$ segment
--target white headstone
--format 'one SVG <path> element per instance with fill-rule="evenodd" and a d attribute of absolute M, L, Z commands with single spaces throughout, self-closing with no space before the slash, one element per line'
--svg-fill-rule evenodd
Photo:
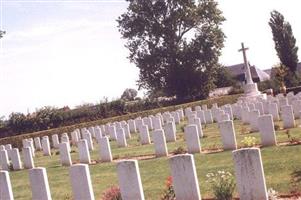
<path fill-rule="evenodd" d="M 281 115 L 283 122 L 283 128 L 294 128 L 295 126 L 295 122 L 294 117 L 293 110 L 291 105 L 286 105 L 288 106 L 282 106 L 281 109 Z"/>
<path fill-rule="evenodd" d="M 75 200 L 93 200 L 95 199 L 93 191 L 93 189 L 91 181 L 89 168 L 87 164 L 75 164 L 69 168 L 69 174 L 72 188 L 73 198 Z"/>
<path fill-rule="evenodd" d="M 166 139 L 166 142 L 175 142 L 176 140 L 176 131 L 175 124 L 173 122 L 169 122 L 167 123 L 166 123 L 164 127 L 164 131 Z"/>
<path fill-rule="evenodd" d="M 59 148 L 60 156 L 61 164 L 64 166 L 71 166 L 72 164 L 69 147 L 68 148 L 68 143 L 64 142 L 63 142 L 59 144 Z"/>
<path fill-rule="evenodd" d="M 255 109 L 258 110 L 260 115 L 263 115 L 264 114 L 263 103 L 261 102 L 256 102 L 255 105 Z"/>
<path fill-rule="evenodd" d="M 168 152 L 166 142 L 165 135 L 162 129 L 158 129 L 153 131 L 153 138 L 155 149 L 155 151 L 156 157 L 167 156 L 168 156 Z"/>
<path fill-rule="evenodd" d="M 292 105 L 295 119 L 299 118 L 299 114 L 301 110 L 301 100 L 294 100 L 296 101 L 292 101 Z"/>
<path fill-rule="evenodd" d="M 205 115 L 203 110 L 199 110 L 201 111 L 197 111 L 197 117 L 200 118 L 202 124 L 206 124 L 206 120 Z"/>
<path fill-rule="evenodd" d="M 57 149 L 60 147 L 58 146 L 60 142 L 59 143 L 59 138 L 57 134 L 55 134 L 51 136 L 52 140 L 53 148 Z"/>
<path fill-rule="evenodd" d="M 61 138 L 61 143 L 66 143 L 67 145 L 68 150 L 70 153 L 71 150 L 70 143 L 68 135 L 63 135 Z M 58 148 L 60 148 L 60 145 L 58 145 Z"/>
<path fill-rule="evenodd" d="M 22 168 L 22 163 L 20 157 L 20 156 L 18 148 L 12 148 L 14 149 L 10 150 L 11 162 L 12 160 L 12 166 L 14 170 L 21 170 Z"/>
<path fill-rule="evenodd" d="M 33 159 L 31 149 L 30 147 L 27 147 L 22 149 L 23 154 L 23 158 L 24 168 L 29 169 L 35 168 Z"/>
<path fill-rule="evenodd" d="M 4 171 L 0 170 L 0 199 L 3 200 L 14 200 L 11 184 L 11 183 L 8 171 Z"/>
<path fill-rule="evenodd" d="M 132 138 L 131 137 L 131 135 L 130 131 L 129 126 L 128 124 L 124 124 L 123 126 L 122 124 L 122 127 L 124 131 L 125 137 L 128 139 Z"/>
<path fill-rule="evenodd" d="M 206 123 L 209 124 L 213 123 L 213 120 L 211 110 L 205 110 L 204 112 Z"/>
<path fill-rule="evenodd" d="M 130 130 L 132 133 L 137 132 L 136 125 L 134 120 L 130 119 L 129 121 L 128 119 L 128 123 Z"/>
<path fill-rule="evenodd" d="M 41 142 L 39 137 L 35 137 L 34 140 L 35 147 L 38 151 L 42 150 Z"/>
<path fill-rule="evenodd" d="M 258 125 L 261 138 L 261 144 L 264 146 L 268 146 L 277 145 L 276 140 L 275 132 L 274 127 L 273 119 L 272 115 L 263 115 L 258 118 Z"/>
<path fill-rule="evenodd" d="M 8 155 L 7 150 L 0 150 L 0 165 L 3 170 L 7 170 L 7 171 L 9 170 L 9 166 L 10 164 Z"/>
<path fill-rule="evenodd" d="M 90 153 L 88 147 L 88 145 L 86 139 L 82 139 L 78 141 L 79 157 L 80 163 L 83 163 L 90 164 L 91 160 L 90 157 Z"/>
<path fill-rule="evenodd" d="M 37 167 L 39 168 L 34 168 L 29 170 L 29 177 L 32 194 L 32 200 L 49 200 L 53 199 L 51 197 L 48 180 L 47 176 L 46 169 L 42 167 Z"/>
<path fill-rule="evenodd" d="M 77 145 L 78 139 L 79 141 L 78 133 L 75 129 L 72 133 L 71 131 L 71 139 L 72 145 Z"/>
<path fill-rule="evenodd" d="M 49 140 L 48 136 L 44 136 L 42 139 L 42 143 L 43 155 L 46 156 L 51 156 L 51 153 Z"/>
<path fill-rule="evenodd" d="M 110 162 L 112 161 L 112 157 L 110 145 L 109 140 L 107 136 L 104 137 L 99 140 L 100 152 L 100 157 L 102 162 Z"/>
<path fill-rule="evenodd" d="M 241 111 L 242 119 L 243 124 L 248 124 L 249 122 L 249 111 L 250 113 L 249 107 L 242 107 L 242 113 Z"/>
<path fill-rule="evenodd" d="M 194 153 L 200 153 L 201 151 L 201 149 L 199 137 L 198 130 L 196 125 L 187 125 L 184 129 L 184 136 L 186 141 L 188 152 L 189 153 L 193 154 Z"/>
<path fill-rule="evenodd" d="M 126 147 L 127 145 L 127 143 L 125 135 L 124 130 L 123 128 L 120 128 L 116 130 L 117 137 L 117 141 L 118 147 Z"/>
<path fill-rule="evenodd" d="M 117 139 L 116 130 L 115 126 L 109 126 L 108 128 L 110 137 L 112 140 L 116 140 Z"/>
<path fill-rule="evenodd" d="M 247 200 L 266 200 L 268 199 L 265 180 L 260 150 L 257 148 L 246 148 L 242 149 L 233 151 L 233 156 L 235 167 L 235 173 L 238 190 L 240 199 Z"/>
<path fill-rule="evenodd" d="M 173 180 L 173 183 L 176 199 L 183 200 L 201 200 L 201 196 L 198 183 L 196 170 L 193 155 L 185 154 L 187 155 L 178 155 L 171 157 L 169 161 Z"/>
<path fill-rule="evenodd" d="M 193 122 L 194 123 L 190 123 L 196 125 L 198 130 L 198 134 L 200 138 L 204 137 L 203 131 L 202 128 L 201 120 L 199 118 L 195 118 Z"/>
<path fill-rule="evenodd" d="M 92 150 L 93 152 L 94 148 L 92 137 L 90 132 L 88 131 L 87 131 L 83 133 L 83 140 L 84 138 L 87 142 L 88 147 L 91 152 Z"/>
<path fill-rule="evenodd" d="M 152 143 L 150 141 L 149 131 L 147 126 L 145 125 L 141 125 L 140 128 L 139 133 L 140 137 L 140 141 L 142 145 L 148 144 Z"/>
<path fill-rule="evenodd" d="M 249 117 L 251 129 L 252 132 L 260 130 L 258 128 L 258 118 L 260 115 L 258 110 L 252 110 L 251 112 L 250 110 Z"/>
<path fill-rule="evenodd" d="M 268 111 L 269 109 L 269 115 L 270 113 L 273 117 L 274 122 L 275 121 L 279 121 L 280 117 L 279 116 L 279 112 L 278 108 L 277 103 L 270 103 L 269 106 Z"/>
<path fill-rule="evenodd" d="M 219 128 L 221 135 L 223 145 L 223 149 L 226 150 L 233 150 L 237 149 L 237 145 L 236 140 L 234 127 L 233 122 L 234 121 L 229 120 L 225 121 L 219 122 Z"/>
<path fill-rule="evenodd" d="M 143 189 L 141 181 L 139 169 L 137 160 L 125 160 L 117 163 L 117 170 L 120 189 L 122 199 L 125 200 L 144 200 L 144 196 Z"/>
<path fill-rule="evenodd" d="M 152 122 L 154 130 L 158 129 L 162 129 L 162 126 L 161 121 L 159 117 L 153 117 L 152 120 Z"/>

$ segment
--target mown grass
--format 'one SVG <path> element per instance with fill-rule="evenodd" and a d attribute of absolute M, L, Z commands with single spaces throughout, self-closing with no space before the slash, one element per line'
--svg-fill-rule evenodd
<path fill-rule="evenodd" d="M 112 141 L 111 145 L 114 162 L 110 163 L 98 163 L 89 166 L 94 191 L 96 199 L 100 199 L 104 190 L 110 186 L 118 184 L 116 169 L 116 161 L 126 158 L 139 158 L 139 167 L 146 199 L 159 199 L 165 187 L 165 180 L 170 174 L 168 158 L 154 158 L 154 149 L 153 144 L 140 146 L 138 139 L 137 134 L 132 134 L 132 138 L 128 141 L 129 147 L 125 148 L 118 148 L 116 142 Z M 292 178 L 292 173 L 301 171 L 301 160 L 300 156 L 301 150 L 301 145 L 295 146 L 282 146 L 266 147 L 261 149 L 263 163 L 267 185 L 268 188 L 272 188 L 281 193 L 290 193 L 294 188 L 291 182 Z M 53 156 L 49 157 L 43 157 L 39 151 L 34 159 L 36 166 L 46 167 L 52 196 L 53 199 L 72 199 L 71 188 L 68 173 L 68 168 L 60 166 L 59 155 L 55 155 L 57 150 L 53 150 Z M 216 153 L 203 153 L 194 155 L 195 161 L 202 197 L 213 197 L 212 191 L 206 181 L 206 173 L 220 170 L 226 170 L 233 173 L 233 164 L 231 151 L 225 151 Z M 10 173 L 15 199 L 31 199 L 31 193 L 29 183 L 27 170 L 23 170 Z M 203 151 L 215 148 L 222 149 L 222 143 L 217 124 L 212 124 L 202 128 L 206 137 L 201 139 L 201 144 Z M 260 138 L 259 133 L 249 133 L 249 127 L 236 120 L 234 121 L 238 146 L 243 146 L 241 141 L 246 136 L 253 136 L 257 139 L 257 144 L 260 144 Z M 182 127 L 186 125 L 186 121 L 177 126 L 177 141 L 173 143 L 168 143 L 168 149 L 170 154 L 179 147 L 187 148 L 183 136 Z M 278 142 L 285 142 L 289 140 L 285 130 L 278 130 L 276 134 Z M 297 127 L 289 130 L 290 135 L 299 140 L 301 139 L 301 128 Z M 99 160 L 98 151 L 98 147 L 95 143 L 95 149 L 91 154 L 92 160 Z M 78 156 L 77 149 L 73 147 L 72 159 L 74 163 L 78 162 Z M 297 182 L 297 186 L 301 189 L 301 184 Z M 282 122 L 275 123 L 282 127 Z M 145 154 L 149 156 L 144 159 Z M 300 124 L 299 120 L 296 124 Z"/>

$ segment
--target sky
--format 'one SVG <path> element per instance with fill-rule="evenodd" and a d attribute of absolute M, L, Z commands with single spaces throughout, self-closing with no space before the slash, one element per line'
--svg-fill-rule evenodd
<path fill-rule="evenodd" d="M 85 103 L 98 103 L 105 97 L 112 99 L 118 98 L 126 88 L 137 88 L 138 70 L 127 58 L 129 52 L 124 46 L 125 42 L 118 31 L 116 19 L 126 11 L 127 3 L 123 0 L 53 0 L 0 0 L 0 29 L 8 32 L 0 41 L 0 116 L 8 116 L 12 112 L 33 112 L 38 108 L 45 106 L 61 107 L 66 106 L 72 107 Z M 263 69 L 267 69 L 279 62 L 275 51 L 270 28 L 268 24 L 271 10 L 278 10 L 292 26 L 293 32 L 299 47 L 301 40 L 301 14 L 299 7 L 298 0 L 218 0 L 219 6 L 226 19 L 222 27 L 227 37 L 220 61 L 223 65 L 231 65 L 243 62 L 242 54 L 238 52 L 241 42 L 251 49 L 246 54 L 251 64 Z M 297 54 L 301 59 L 301 49 Z M 143 97 L 143 91 L 138 94 Z"/>

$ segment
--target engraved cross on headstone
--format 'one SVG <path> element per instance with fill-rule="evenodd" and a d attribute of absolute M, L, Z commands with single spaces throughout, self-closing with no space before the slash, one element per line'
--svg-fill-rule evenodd
<path fill-rule="evenodd" d="M 242 48 L 238 50 L 240 51 L 238 52 L 242 51 L 243 53 L 244 64 L 245 66 L 244 71 L 245 69 L 246 84 L 253 84 L 253 82 L 251 74 L 249 65 L 247 60 L 246 53 L 246 51 L 250 48 L 245 48 L 244 45 L 244 43 L 241 43 Z"/>

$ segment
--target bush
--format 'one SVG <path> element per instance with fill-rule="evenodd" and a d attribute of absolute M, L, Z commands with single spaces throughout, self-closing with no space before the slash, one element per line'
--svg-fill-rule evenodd
<path fill-rule="evenodd" d="M 207 182 L 210 184 L 213 191 L 214 195 L 217 200 L 231 200 L 232 198 L 235 187 L 235 184 L 234 179 L 231 173 L 229 172 L 222 171 L 218 171 L 215 173 L 209 173 L 205 176 L 207 176 Z"/>
<path fill-rule="evenodd" d="M 240 142 L 242 142 L 244 147 L 254 147 L 256 144 L 256 138 L 251 136 L 247 137 L 243 137 L 245 138 Z"/>
<path fill-rule="evenodd" d="M 111 187 L 105 190 L 102 195 L 102 200 L 122 200 L 120 190 L 121 189 L 117 186 L 111 186 Z"/>
<path fill-rule="evenodd" d="M 244 93 L 244 92 L 243 88 L 239 85 L 234 85 L 231 90 L 230 90 L 228 94 L 231 95 L 240 94 Z"/>

